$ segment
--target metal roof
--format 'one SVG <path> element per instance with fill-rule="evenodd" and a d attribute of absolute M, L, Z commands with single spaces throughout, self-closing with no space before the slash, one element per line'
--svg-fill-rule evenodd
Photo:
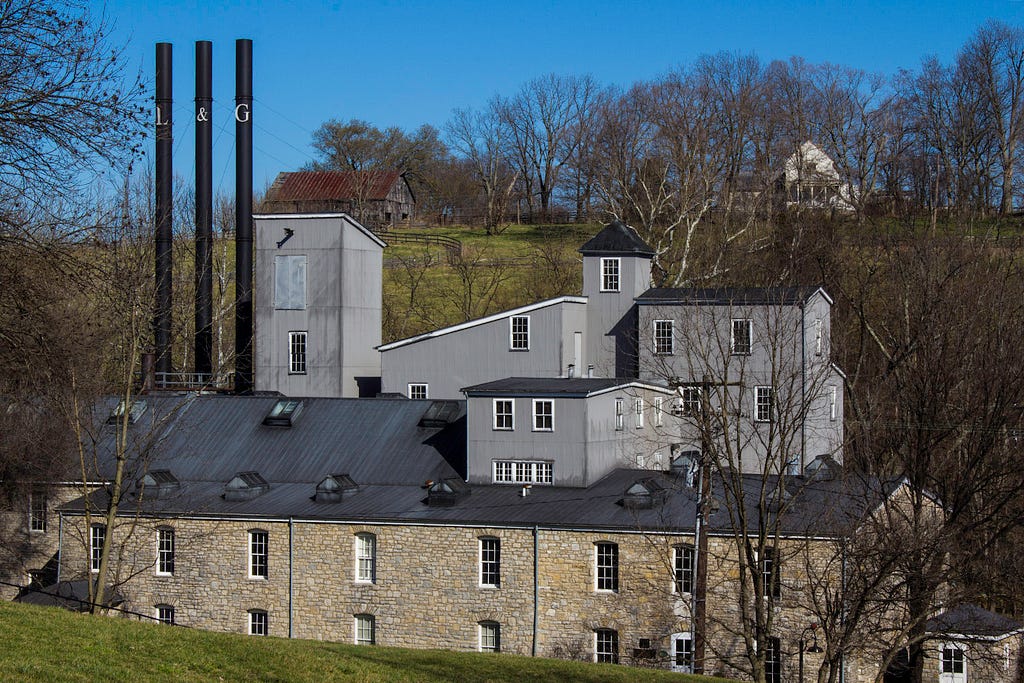
<path fill-rule="evenodd" d="M 657 390 L 667 393 L 673 393 L 668 388 L 641 382 L 628 378 L 552 378 L 510 377 L 463 388 L 462 391 L 468 395 L 551 395 L 579 397 L 591 396 L 618 388 L 641 388 Z"/>
<path fill-rule="evenodd" d="M 945 634 L 953 634 L 968 637 L 989 637 L 1006 636 L 1022 629 L 1022 624 L 1010 618 L 1002 616 L 972 604 L 963 604 L 948 610 L 928 620 L 926 628 L 928 633 L 940 635 Z"/>
<path fill-rule="evenodd" d="M 264 201 L 272 204 L 276 202 L 348 200 L 370 201 L 387 199 L 390 192 L 397 182 L 404 182 L 403 173 L 399 171 L 368 170 L 366 171 L 304 171 L 279 173 L 269 190 Z"/>
<path fill-rule="evenodd" d="M 636 298 L 637 304 L 718 305 L 724 306 L 749 305 L 793 305 L 804 302 L 818 291 L 832 304 L 832 298 L 820 287 L 788 286 L 790 287 L 763 287 L 741 288 L 730 287 L 714 288 L 651 288 Z"/>
<path fill-rule="evenodd" d="M 596 255 L 604 254 L 611 255 L 616 254 L 654 256 L 656 252 L 639 235 L 636 231 L 619 220 L 615 220 L 610 223 L 593 237 L 581 246 L 578 251 L 585 255 L 589 254 Z"/>

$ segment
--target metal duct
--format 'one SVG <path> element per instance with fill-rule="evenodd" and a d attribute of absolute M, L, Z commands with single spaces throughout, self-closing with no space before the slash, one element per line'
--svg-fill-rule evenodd
<path fill-rule="evenodd" d="M 157 385 L 162 386 L 162 381 L 171 370 L 171 351 L 170 347 L 172 284 L 172 184 L 173 180 L 172 159 L 172 107 L 172 45 L 168 43 L 156 43 L 156 79 L 155 168 L 156 196 L 155 265 L 156 297 L 154 317 L 154 339 L 156 350 Z"/>
<path fill-rule="evenodd" d="M 195 101 L 195 151 L 196 167 L 195 190 L 195 222 L 196 226 L 195 263 L 195 338 L 194 342 L 195 370 L 200 382 L 210 381 L 212 373 L 212 271 L 213 267 L 212 216 L 212 42 L 198 40 L 195 44 L 196 64 Z"/>
<path fill-rule="evenodd" d="M 253 301 L 252 296 L 253 266 L 252 185 L 252 40 L 239 38 L 236 42 L 236 96 L 235 100 L 236 140 L 236 271 L 235 393 L 250 393 L 253 388 Z"/>

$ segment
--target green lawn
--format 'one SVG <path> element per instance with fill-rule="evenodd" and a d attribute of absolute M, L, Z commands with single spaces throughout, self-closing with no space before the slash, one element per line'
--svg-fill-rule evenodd
<path fill-rule="evenodd" d="M 138 622 L 128 619 L 74 614 L 54 608 L 43 608 L 2 602 L 0 606 L 0 680 L 7 681 L 204 681 L 311 681 L 315 680 L 440 682 L 457 681 L 573 681 L 614 682 L 669 681 L 686 682 L 723 680 L 611 665 L 602 665 L 499 654 L 484 654 L 362 646 L 215 633 Z"/>

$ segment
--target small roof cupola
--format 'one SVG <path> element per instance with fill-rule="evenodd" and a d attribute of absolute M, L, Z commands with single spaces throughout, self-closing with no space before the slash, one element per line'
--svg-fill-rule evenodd
<path fill-rule="evenodd" d="M 585 256 L 617 256 L 627 255 L 651 258 L 656 254 L 655 250 L 646 243 L 635 230 L 619 220 L 614 220 L 579 248 L 579 252 Z"/>

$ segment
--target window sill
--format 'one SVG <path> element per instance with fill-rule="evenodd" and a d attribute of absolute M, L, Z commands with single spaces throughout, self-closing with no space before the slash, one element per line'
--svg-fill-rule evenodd
<path fill-rule="evenodd" d="M 308 374 L 309 373 L 305 371 L 301 372 L 295 372 L 289 371 L 288 374 L 290 376 L 304 376 Z"/>
<path fill-rule="evenodd" d="M 175 577 L 173 572 L 169 573 L 165 572 L 156 572 L 155 571 L 154 576 L 158 578 L 171 578 Z"/>
<path fill-rule="evenodd" d="M 493 426 L 492 431 L 509 432 L 511 432 L 515 430 L 513 428 L 494 427 Z"/>
<path fill-rule="evenodd" d="M 499 590 L 501 585 L 488 584 L 479 584 L 478 587 L 482 590 Z"/>
<path fill-rule="evenodd" d="M 246 578 L 251 581 L 259 581 L 264 582 L 268 581 L 268 577 L 264 576 L 253 576 L 251 575 Z"/>
<path fill-rule="evenodd" d="M 531 348 L 509 348 L 509 352 L 529 352 Z"/>
<path fill-rule="evenodd" d="M 535 428 L 531 431 L 536 432 L 544 432 L 551 433 L 554 431 L 553 428 Z"/>

